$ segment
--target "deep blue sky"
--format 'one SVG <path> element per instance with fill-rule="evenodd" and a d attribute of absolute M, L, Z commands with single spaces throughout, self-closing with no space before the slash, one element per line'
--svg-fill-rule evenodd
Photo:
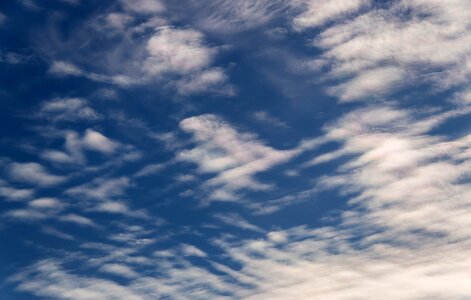
<path fill-rule="evenodd" d="M 471 4 L 465 0 L 440 1 L 436 0 L 385 1 L 361 0 L 213 0 L 209 1 L 131 0 L 13 0 L 0 2 L 0 299 L 284 299 L 467 299 L 471 297 L 470 270 L 471 138 L 469 120 L 471 97 Z"/>

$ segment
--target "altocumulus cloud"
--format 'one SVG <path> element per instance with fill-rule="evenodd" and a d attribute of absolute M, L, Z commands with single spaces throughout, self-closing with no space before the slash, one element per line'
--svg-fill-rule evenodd
<path fill-rule="evenodd" d="M 6 100 L 0 115 L 5 124 L 0 141 L 0 203 L 2 210 L 0 234 L 7 245 L 0 250 L 6 264 L 1 292 L 5 297 L 30 299 L 210 299 L 466 299 L 470 298 L 471 200 L 470 70 L 471 3 L 466 0 L 437 0 L 383 1 L 351 0 L 202 1 L 122 0 L 110 5 L 76 1 L 6 5 L 0 17 L 1 30 L 19 38 L 17 42 L 0 47 L 0 53 L 24 53 L 15 43 L 23 43 L 32 53 L 19 65 L 0 59 L 0 69 L 10 85 L 1 86 L 0 93 Z M 17 32 L 3 16 L 18 15 L 14 9 L 36 17 L 25 18 L 26 27 Z"/>

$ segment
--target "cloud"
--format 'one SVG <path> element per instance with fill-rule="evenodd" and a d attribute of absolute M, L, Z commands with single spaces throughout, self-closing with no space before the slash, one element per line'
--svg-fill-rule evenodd
<path fill-rule="evenodd" d="M 2 197 L 10 201 L 23 201 L 29 199 L 33 197 L 35 191 L 32 189 L 17 188 L 9 186 L 9 185 L 1 180 L 0 181 L 0 197 Z"/>
<path fill-rule="evenodd" d="M 186 74 L 190 72 L 200 71 L 210 65 L 213 60 L 217 50 L 204 45 L 203 34 L 193 29 L 178 29 L 169 27 L 161 29 L 148 40 L 147 49 L 150 55 L 145 64 L 145 68 L 150 75 L 158 75 L 168 73 Z"/>
<path fill-rule="evenodd" d="M 30 222 L 43 220 L 49 218 L 56 216 L 59 212 L 63 210 L 64 205 L 58 200 L 54 198 L 45 198 L 41 198 L 35 199 L 29 202 L 26 207 L 22 208 L 14 209 L 8 211 L 3 215 L 9 218 L 18 221 L 25 221 Z"/>
<path fill-rule="evenodd" d="M 119 144 L 100 133 L 91 129 L 87 129 L 83 138 L 82 142 L 84 147 L 88 149 L 93 150 L 107 154 L 110 154 L 116 151 L 119 146 Z"/>
<path fill-rule="evenodd" d="M 15 209 L 7 212 L 3 215 L 8 218 L 16 220 L 25 221 L 35 221 L 45 219 L 51 216 L 41 211 L 40 211 L 32 209 Z"/>
<path fill-rule="evenodd" d="M 203 29 L 217 33 L 223 32 L 227 34 L 237 32 L 253 29 L 265 25 L 278 16 L 289 7 L 289 1 L 283 0 L 260 0 L 256 1 L 242 0 L 218 0 L 207 3 L 192 0 L 194 1 L 188 1 L 188 5 L 194 13 L 195 23 Z"/>
<path fill-rule="evenodd" d="M 115 213 L 128 214 L 130 211 L 127 205 L 121 202 L 113 201 L 106 201 L 97 205 L 94 209 L 97 211 L 111 213 Z"/>
<path fill-rule="evenodd" d="M 113 299 L 143 300 L 144 298 L 137 295 L 126 288 L 112 281 L 94 278 L 86 278 L 71 274 L 61 268 L 60 264 L 53 260 L 45 260 L 38 263 L 21 275 L 27 278 L 31 276 L 31 280 L 21 282 L 18 286 L 18 291 L 24 291 L 33 292 L 39 296 L 45 297 L 64 298 L 77 300 L 82 299 Z M 14 280 L 21 279 L 21 276 L 13 279 Z"/>
<path fill-rule="evenodd" d="M 12 52 L 4 52 L 0 51 L 0 62 L 15 65 L 20 64 L 24 64 L 30 61 L 33 56 L 33 55 L 27 52 L 28 51 Z"/>
<path fill-rule="evenodd" d="M 322 5 L 312 7 L 319 14 L 312 19 L 307 17 L 313 12 L 309 9 L 294 19 L 294 23 L 302 27 L 316 26 L 322 23 L 324 13 L 333 23 L 314 38 L 314 45 L 325 52 L 316 60 L 316 65 L 329 71 L 327 79 L 350 79 L 345 83 L 341 83 L 333 88 L 342 101 L 366 100 L 373 96 L 388 94 L 394 86 L 394 91 L 419 83 L 431 83 L 441 90 L 467 82 L 471 76 L 469 60 L 470 51 L 468 46 L 471 41 L 469 28 L 471 11 L 468 1 L 456 0 L 450 2 L 413 0 L 406 2 L 392 2 L 385 6 L 371 5 L 364 6 L 365 1 L 349 1 L 340 5 L 340 1 L 324 1 Z M 357 10 L 363 7 L 367 10 L 361 14 L 348 19 L 342 13 Z M 327 10 L 321 10 L 323 6 L 332 7 L 333 14 Z M 407 84 L 397 85 L 399 81 Z"/>
<path fill-rule="evenodd" d="M 60 221 L 65 222 L 73 223 L 82 226 L 86 226 L 95 227 L 97 226 L 95 222 L 94 222 L 90 219 L 76 214 L 70 213 L 71 214 L 64 215 L 59 218 Z"/>
<path fill-rule="evenodd" d="M 55 237 L 67 240 L 74 240 L 75 238 L 71 235 L 58 230 L 52 227 L 46 226 L 41 229 L 41 232 L 45 234 L 55 236 Z"/>
<path fill-rule="evenodd" d="M 225 85 L 228 80 L 227 76 L 223 69 L 219 68 L 212 68 L 201 72 L 194 75 L 183 78 L 177 82 L 177 89 L 181 94 L 186 95 L 195 94 L 203 92 L 213 91 L 213 92 L 229 96 L 232 96 L 236 93 L 233 87 Z"/>
<path fill-rule="evenodd" d="M 194 135 L 196 145 L 193 149 L 181 151 L 178 155 L 178 160 L 192 162 L 198 165 L 198 172 L 216 174 L 213 178 L 207 181 L 206 185 L 211 191 L 210 200 L 236 200 L 234 193 L 242 189 L 261 190 L 270 186 L 258 182 L 254 177 L 257 173 L 265 171 L 278 164 L 283 163 L 299 153 L 297 150 L 277 150 L 266 146 L 253 135 L 245 133 L 239 133 L 226 122 L 214 115 L 203 115 L 195 117 L 188 118 L 180 122 L 181 129 Z"/>
<path fill-rule="evenodd" d="M 230 86 L 225 84 L 227 80 L 227 76 L 222 68 L 213 66 L 220 48 L 207 45 L 204 34 L 194 29 L 163 26 L 168 22 L 160 17 L 155 17 L 141 22 L 142 17 L 134 17 L 128 13 L 116 12 L 111 12 L 92 20 L 93 26 L 86 26 L 83 35 L 99 36 L 105 40 L 116 40 L 116 36 L 122 35 L 123 39 L 117 44 L 113 43 L 112 49 L 96 50 L 93 55 L 100 58 L 105 64 L 94 61 L 87 64 L 87 56 L 80 60 L 80 64 L 73 61 L 66 61 L 57 57 L 50 58 L 51 64 L 49 73 L 55 76 L 64 77 L 85 77 L 92 81 L 113 84 L 123 87 L 127 87 L 159 83 L 163 85 L 169 85 L 183 95 L 188 95 L 193 93 L 212 92 L 231 96 L 235 90 Z M 125 1 L 126 7 L 143 8 L 158 1 Z M 72 35 L 71 40 L 68 44 L 80 43 L 81 36 Z M 64 57 L 75 57 L 69 53 L 77 49 L 65 49 Z M 125 60 L 125 63 L 116 64 L 116 62 Z M 76 57 L 83 55 L 76 53 Z M 150 33 L 149 28 L 154 29 Z M 61 46 L 67 47 L 67 44 Z"/>
<path fill-rule="evenodd" d="M 55 121 L 67 121 L 92 120 L 97 120 L 101 118 L 101 117 L 94 109 L 89 106 L 88 101 L 82 98 L 59 98 L 49 101 L 43 102 L 40 107 L 38 116 L 42 118 L 46 118 Z"/>
<path fill-rule="evenodd" d="M 365 71 L 345 83 L 338 85 L 330 90 L 331 93 L 338 96 L 341 101 L 346 101 L 361 100 L 364 98 L 371 98 L 375 96 L 383 96 L 392 90 L 397 90 L 397 88 L 406 77 L 404 71 L 398 68 L 389 67 L 387 68 L 378 68 Z"/>
<path fill-rule="evenodd" d="M 36 209 L 51 209 L 58 208 L 61 206 L 61 202 L 58 200 L 54 198 L 38 198 L 40 199 L 36 199 L 30 202 L 29 203 L 30 206 Z"/>
<path fill-rule="evenodd" d="M 99 271 L 102 272 L 109 273 L 109 274 L 121 276 L 127 278 L 133 278 L 138 276 L 138 274 L 128 266 L 121 264 L 106 264 L 101 267 L 100 267 Z"/>
<path fill-rule="evenodd" d="M 3 25 L 7 20 L 8 19 L 6 15 L 0 12 L 0 25 Z"/>
<path fill-rule="evenodd" d="M 239 215 L 237 214 L 217 214 L 213 217 L 220 221 L 230 226 L 234 226 L 245 230 L 248 230 L 256 232 L 263 232 L 263 229 L 257 226 L 250 223 Z"/>
<path fill-rule="evenodd" d="M 277 127 L 284 128 L 288 128 L 288 126 L 286 123 L 271 115 L 268 112 L 264 111 L 256 111 L 258 112 L 253 113 L 252 118 L 262 123 L 263 123 Z"/>
<path fill-rule="evenodd" d="M 205 257 L 207 256 L 205 252 L 194 246 L 193 245 L 183 244 L 181 247 L 181 248 L 183 255 L 188 256 Z"/>
<path fill-rule="evenodd" d="M 98 178 L 88 183 L 78 186 L 72 188 L 66 191 L 66 193 L 74 196 L 83 198 L 99 200 L 109 200 L 115 197 L 123 195 L 125 191 L 130 185 L 130 180 L 126 177 L 121 177 L 117 178 L 113 178 L 109 179 L 103 178 Z"/>
<path fill-rule="evenodd" d="M 133 17 L 123 13 L 111 12 L 113 13 L 110 13 L 105 17 L 107 25 L 111 28 L 122 30 L 126 29 L 129 23 L 133 21 Z"/>
<path fill-rule="evenodd" d="M 32 163 L 11 163 L 9 167 L 9 174 L 12 179 L 19 181 L 33 184 L 46 187 L 56 185 L 66 181 L 67 177 L 66 176 L 52 175 L 40 164 L 31 162 Z"/>
<path fill-rule="evenodd" d="M 74 64 L 61 61 L 53 61 L 49 70 L 49 73 L 55 76 L 63 77 L 72 76 L 82 76 L 87 78 L 93 81 L 105 83 L 109 83 L 124 87 L 130 86 L 139 83 L 139 81 L 128 76 L 119 74 L 112 75 L 108 75 L 97 73 L 91 72 L 87 72 L 76 66 Z"/>
<path fill-rule="evenodd" d="M 69 63 L 62 61 L 54 61 L 51 66 L 49 70 L 50 73 L 55 75 L 58 76 L 80 76 L 84 74 L 84 72 L 76 66 L 70 63 Z"/>
<path fill-rule="evenodd" d="M 57 164 L 84 164 L 86 161 L 85 150 L 99 152 L 105 155 L 111 155 L 117 153 L 119 149 L 125 149 L 124 145 L 116 141 L 105 136 L 101 133 L 92 129 L 87 129 L 83 135 L 71 130 L 60 132 L 54 132 L 54 135 L 58 135 L 60 137 L 65 139 L 63 149 L 59 150 L 48 149 L 43 151 L 40 155 L 42 159 L 53 162 Z M 121 158 L 123 160 L 131 160 L 139 156 L 139 153 L 130 151 L 124 154 Z M 129 146 L 128 149 L 132 149 Z"/>
<path fill-rule="evenodd" d="M 160 13 L 164 11 L 165 10 L 165 6 L 164 5 L 161 1 L 157 0 L 121 0 L 121 2 L 125 8 L 126 8 L 135 13 L 142 14 L 151 14 Z"/>
<path fill-rule="evenodd" d="M 325 1 L 319 0 L 305 0 L 303 1 L 294 1 L 297 5 L 304 6 L 303 12 L 295 17 L 293 21 L 295 27 L 301 29 L 321 26 L 332 20 L 335 20 L 348 14 L 357 12 L 363 7 L 369 4 L 370 0 L 354 0 L 350 1 L 334 0 L 329 0 Z"/>
<path fill-rule="evenodd" d="M 142 177 L 152 175 L 158 173 L 162 171 L 166 168 L 166 164 L 164 163 L 158 163 L 156 164 L 151 164 L 144 167 L 142 169 L 135 173 L 134 177 Z"/>

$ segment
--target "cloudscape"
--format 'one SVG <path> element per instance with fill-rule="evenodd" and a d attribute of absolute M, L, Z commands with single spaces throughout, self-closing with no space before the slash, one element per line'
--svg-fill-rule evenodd
<path fill-rule="evenodd" d="M 12 0 L 0 2 L 0 300 L 42 300 L 266 299 L 275 300 L 471 299 L 471 2 L 467 0 Z"/>

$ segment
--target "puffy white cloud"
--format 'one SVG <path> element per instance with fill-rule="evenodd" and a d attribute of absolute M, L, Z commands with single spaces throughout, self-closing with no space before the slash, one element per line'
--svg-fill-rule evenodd
<path fill-rule="evenodd" d="M 213 91 L 220 94 L 225 94 L 229 96 L 235 95 L 234 89 L 230 86 L 224 86 L 228 79 L 226 74 L 223 69 L 219 68 L 212 68 L 201 72 L 194 75 L 185 77 L 177 82 L 177 89 L 180 93 L 185 95 L 194 94 L 198 93 L 203 92 Z"/>
<path fill-rule="evenodd" d="M 199 71 L 209 66 L 213 60 L 216 53 L 216 49 L 205 46 L 202 33 L 192 29 L 180 29 L 167 27 L 159 30 L 148 40 L 147 49 L 150 55 L 145 64 L 145 68 L 151 75 L 159 75 L 167 72 L 181 74 L 187 74 L 191 72 Z"/>
<path fill-rule="evenodd" d="M 97 205 L 94 209 L 101 212 L 114 213 L 126 214 L 130 212 L 130 211 L 127 205 L 121 202 L 115 201 L 106 201 Z"/>
<path fill-rule="evenodd" d="M 29 199 L 34 196 L 34 190 L 32 189 L 17 188 L 9 186 L 7 183 L 0 180 L 0 197 L 2 197 L 10 201 L 21 201 Z"/>
<path fill-rule="evenodd" d="M 87 129 L 83 138 L 82 142 L 84 147 L 88 149 L 93 150 L 107 154 L 110 154 L 116 151 L 120 144 L 108 138 L 102 134 L 96 131 L 91 129 Z"/>
<path fill-rule="evenodd" d="M 16 221 L 22 221 L 31 222 L 43 220 L 49 218 L 55 217 L 59 212 L 63 210 L 64 206 L 60 201 L 54 198 L 49 198 L 45 197 L 32 200 L 26 206 L 22 208 L 14 209 L 8 211 L 3 215 Z"/>
<path fill-rule="evenodd" d="M 30 206 L 37 209 L 43 209 L 58 208 L 61 206 L 61 202 L 58 200 L 54 198 L 39 198 L 29 202 L 29 204 Z"/>
<path fill-rule="evenodd" d="M 41 186 L 51 186 L 59 184 L 65 181 L 67 178 L 66 176 L 62 176 L 50 174 L 43 166 L 37 163 L 29 162 L 31 163 L 11 163 L 9 167 L 9 174 L 11 178 L 15 180 L 29 183 Z"/>
<path fill-rule="evenodd" d="M 188 118 L 180 122 L 180 129 L 193 134 L 197 144 L 193 149 L 181 151 L 178 155 L 179 160 L 192 162 L 198 165 L 199 172 L 216 174 L 206 184 L 211 190 L 210 199 L 215 200 L 236 200 L 234 192 L 241 189 L 251 189 L 256 190 L 268 188 L 270 186 L 257 182 L 253 175 L 265 171 L 278 164 L 283 163 L 299 153 L 299 150 L 277 150 L 263 144 L 253 135 L 245 133 L 239 133 L 226 122 L 214 115 L 204 115 Z"/>
<path fill-rule="evenodd" d="M 333 1 L 313 1 L 313 6 L 294 19 L 294 23 L 299 27 L 317 26 L 323 22 L 323 17 L 335 22 L 314 38 L 314 45 L 324 51 L 323 55 L 315 61 L 316 68 L 327 68 L 329 72 L 328 78 L 347 80 L 333 89 L 342 100 L 365 100 L 371 96 L 384 95 L 399 88 L 418 83 L 431 83 L 440 88 L 446 88 L 467 82 L 471 77 L 469 57 L 470 53 L 469 46 L 471 42 L 469 24 L 471 7 L 467 0 L 453 0 L 452 2 L 415 0 L 411 1 L 395 1 L 384 6 L 374 5 L 364 5 L 368 1 Z M 344 12 L 352 12 L 364 7 L 366 11 L 352 18 L 344 18 Z M 408 84 L 396 86 L 400 81 Z"/>
<path fill-rule="evenodd" d="M 303 0 L 299 1 L 294 1 L 296 5 L 304 6 L 303 12 L 295 17 L 293 21 L 296 28 L 304 28 L 317 27 L 323 25 L 331 20 L 335 20 L 348 14 L 356 12 L 371 2 L 368 0 L 353 0 L 349 1 L 337 0 Z"/>
<path fill-rule="evenodd" d="M 377 68 L 365 71 L 345 83 L 340 84 L 335 87 L 330 89 L 331 93 L 338 96 L 341 101 L 347 101 L 360 100 L 363 98 L 371 98 L 375 96 L 383 96 L 392 90 L 396 90 L 397 88 L 405 78 L 405 72 L 399 68 L 391 67 L 387 67 L 385 68 Z"/>
<path fill-rule="evenodd" d="M 49 73 L 56 76 L 82 76 L 94 81 L 114 84 L 125 87 L 158 82 L 166 84 L 170 82 L 173 87 L 181 94 L 185 95 L 204 92 L 213 92 L 231 95 L 235 92 L 232 87 L 226 86 L 227 76 L 222 68 L 213 66 L 219 48 L 207 46 L 203 33 L 194 29 L 170 27 L 171 26 L 161 27 L 168 22 L 160 17 L 154 17 L 144 22 L 134 24 L 135 19 L 132 15 L 116 12 L 112 12 L 95 22 L 95 27 L 101 30 L 100 33 L 106 35 L 110 28 L 114 28 L 113 34 L 137 34 L 142 35 L 148 27 L 154 29 L 150 36 L 146 34 L 147 38 L 142 38 L 138 40 L 125 39 L 122 45 L 116 45 L 112 51 L 100 54 L 108 64 L 97 67 L 76 66 L 71 62 L 66 62 L 62 60 L 52 60 Z M 141 1 L 136 2 L 130 1 L 125 5 L 140 6 Z M 116 62 L 125 59 L 129 63 L 116 65 Z M 132 53 L 128 52 L 133 49 Z"/>
<path fill-rule="evenodd" d="M 116 299 L 141 300 L 146 299 L 118 284 L 108 280 L 93 278 L 85 278 L 77 275 L 71 274 L 64 270 L 59 263 L 53 260 L 46 260 L 38 263 L 33 267 L 13 280 L 20 280 L 33 275 L 34 279 L 22 282 L 18 286 L 18 290 L 32 292 L 43 297 L 65 298 L 77 300 L 90 299 Z"/>

